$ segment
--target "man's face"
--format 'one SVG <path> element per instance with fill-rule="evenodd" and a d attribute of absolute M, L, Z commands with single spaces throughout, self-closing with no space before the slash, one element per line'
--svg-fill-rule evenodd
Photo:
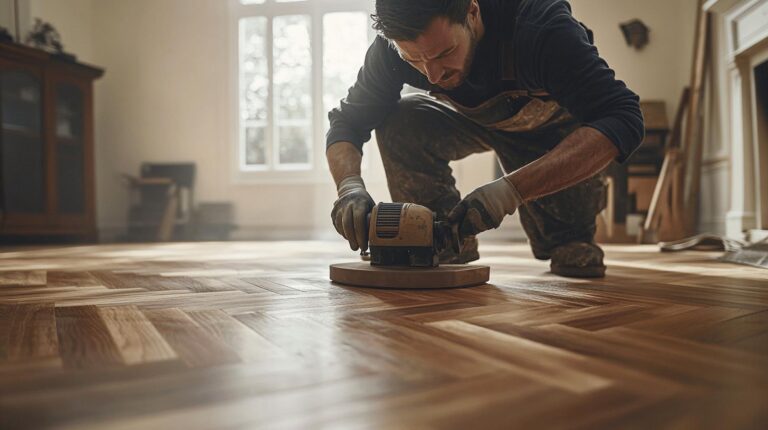
<path fill-rule="evenodd" d="M 469 74 L 474 56 L 475 51 L 482 29 L 478 27 L 479 16 L 473 16 L 471 12 L 467 24 L 453 24 L 445 17 L 435 18 L 423 34 L 413 41 L 394 41 L 402 58 L 427 77 L 431 83 L 445 89 L 453 89 L 461 85 Z"/>

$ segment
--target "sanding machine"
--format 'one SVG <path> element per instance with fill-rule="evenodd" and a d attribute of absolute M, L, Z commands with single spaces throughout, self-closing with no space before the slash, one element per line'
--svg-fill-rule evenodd
<path fill-rule="evenodd" d="M 436 215 L 429 209 L 420 205 L 409 203 L 380 203 L 373 208 L 369 218 L 370 263 L 374 266 L 433 267 L 439 267 L 439 254 L 447 249 L 451 249 L 457 254 L 461 251 L 457 226 L 444 221 L 436 221 Z"/>
<path fill-rule="evenodd" d="M 350 286 L 397 289 L 432 289 L 466 287 L 482 285 L 488 282 L 490 271 L 488 266 L 457 264 L 439 264 L 439 255 L 445 250 L 451 249 L 457 256 L 460 252 L 458 226 L 442 221 L 437 221 L 434 213 L 426 207 L 410 203 L 380 203 L 373 208 L 368 220 L 370 253 L 361 254 L 366 261 L 330 265 L 330 279 L 336 283 Z"/>

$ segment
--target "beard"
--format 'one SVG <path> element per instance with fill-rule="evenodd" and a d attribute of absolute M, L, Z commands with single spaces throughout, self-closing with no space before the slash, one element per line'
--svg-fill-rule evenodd
<path fill-rule="evenodd" d="M 467 25 L 467 30 L 469 34 L 469 45 L 467 54 L 461 71 L 457 72 L 460 75 L 456 83 L 446 86 L 440 85 L 443 89 L 450 90 L 456 89 L 464 83 L 469 75 L 473 64 L 477 46 L 479 42 L 476 32 Z"/>

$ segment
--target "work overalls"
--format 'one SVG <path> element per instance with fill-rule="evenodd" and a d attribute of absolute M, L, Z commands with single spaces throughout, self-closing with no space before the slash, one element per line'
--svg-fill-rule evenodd
<path fill-rule="evenodd" d="M 509 91 L 498 95 L 474 108 L 463 106 L 443 94 L 413 94 L 402 97 L 397 108 L 375 132 L 393 201 L 418 203 L 432 209 L 443 220 L 461 198 L 448 162 L 465 158 L 471 154 L 494 150 L 504 171 L 509 173 L 541 157 L 582 125 L 543 91 Z M 575 186 L 528 203 L 519 208 L 520 218 L 536 259 L 549 259 L 551 251 L 556 247 L 571 242 L 592 242 L 596 229 L 596 216 L 605 208 L 605 183 L 602 173 Z M 504 78 L 514 78 L 511 65 L 504 67 Z M 477 243 L 472 237 L 464 246 L 476 247 Z"/>

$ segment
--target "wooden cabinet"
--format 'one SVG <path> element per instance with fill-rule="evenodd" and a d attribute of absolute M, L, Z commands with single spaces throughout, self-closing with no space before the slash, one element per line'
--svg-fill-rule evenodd
<path fill-rule="evenodd" d="M 4 240 L 22 236 L 46 237 L 67 236 L 88 240 L 96 240 L 93 115 L 93 82 L 103 75 L 103 70 L 87 65 L 62 61 L 42 51 L 14 44 L 0 44 L 0 237 Z"/>

